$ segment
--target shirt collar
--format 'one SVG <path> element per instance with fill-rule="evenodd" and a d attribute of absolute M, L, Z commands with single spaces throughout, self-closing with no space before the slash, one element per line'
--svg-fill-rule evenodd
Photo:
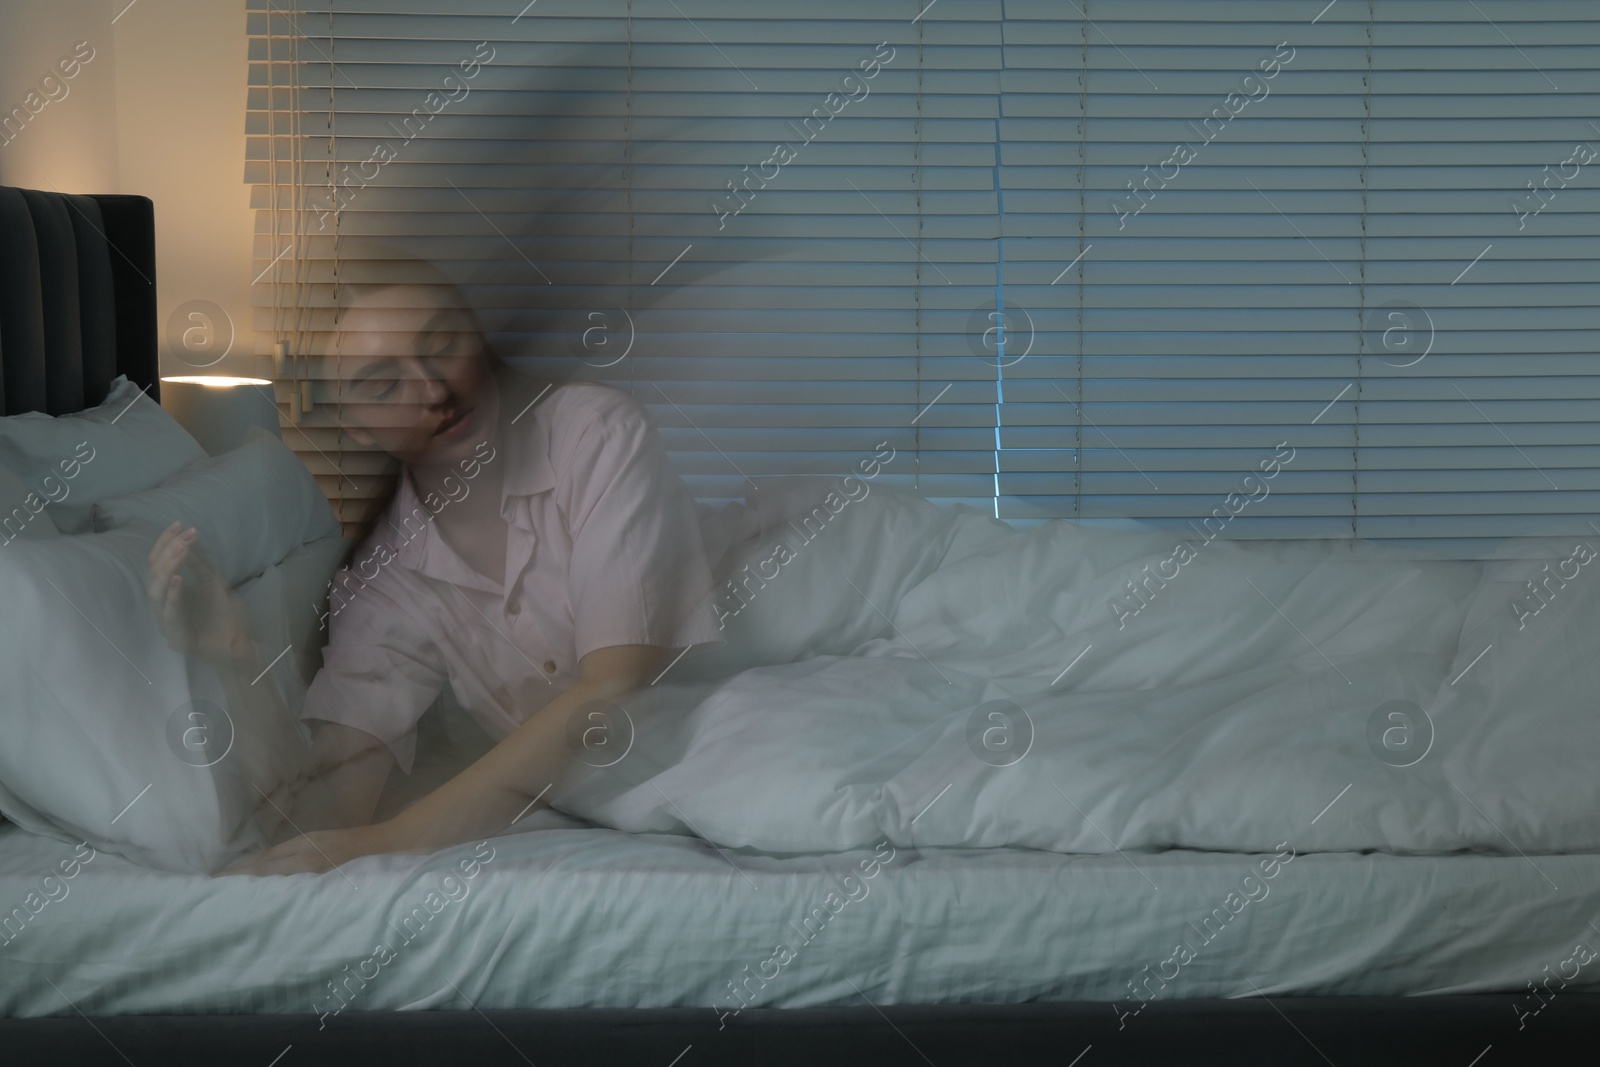
<path fill-rule="evenodd" d="M 496 369 L 499 390 L 498 438 L 485 464 L 502 464 L 501 515 L 510 523 L 527 528 L 526 498 L 555 488 L 555 472 L 549 458 L 549 421 L 536 417 L 536 406 L 546 395 L 549 387 L 501 363 Z M 394 562 L 423 575 L 496 593 L 503 589 L 472 568 L 433 530 L 433 513 L 418 496 L 409 469 L 402 469 L 395 495 L 379 534 L 394 550 Z"/>
<path fill-rule="evenodd" d="M 496 449 L 505 452 L 495 456 L 494 462 L 502 462 L 502 513 L 510 521 L 509 498 L 516 496 L 530 496 L 555 487 L 555 473 L 549 458 L 550 428 L 548 420 L 537 418 L 537 407 L 554 387 L 554 383 L 541 382 L 501 363 L 495 370 L 499 385 L 499 439 Z"/>

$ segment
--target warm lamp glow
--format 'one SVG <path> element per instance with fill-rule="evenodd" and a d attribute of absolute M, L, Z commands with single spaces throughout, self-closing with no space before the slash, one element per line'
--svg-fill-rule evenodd
<path fill-rule="evenodd" d="M 160 381 L 177 383 L 194 384 L 215 388 L 233 387 L 243 385 L 263 386 L 272 384 L 269 380 L 249 377 L 221 376 L 223 375 L 205 376 L 163 376 Z"/>
<path fill-rule="evenodd" d="M 274 400 L 271 381 L 252 376 L 203 375 L 162 376 L 161 405 L 210 455 L 218 455 L 237 447 L 244 442 L 252 428 L 259 428 L 280 438 L 280 411 Z"/>

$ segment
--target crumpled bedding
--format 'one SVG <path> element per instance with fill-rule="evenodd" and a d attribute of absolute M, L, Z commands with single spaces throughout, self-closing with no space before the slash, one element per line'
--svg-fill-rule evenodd
<path fill-rule="evenodd" d="M 1077 854 L 1176 848 L 1269 853 L 1286 841 L 1299 851 L 1552 853 L 1600 848 L 1596 643 L 1600 633 L 1600 582 L 1584 539 L 1519 545 L 1502 560 L 1420 560 L 1393 548 L 1355 541 L 1222 541 L 1191 534 L 1101 529 L 1058 520 L 1021 532 L 966 507 L 943 508 L 880 484 L 853 498 L 817 480 L 764 485 L 761 504 L 711 516 L 726 646 L 682 661 L 654 686 L 625 698 L 611 715 L 628 741 L 581 757 L 553 806 L 617 830 L 696 834 L 718 845 L 782 853 L 839 851 L 874 846 L 1018 846 Z"/>

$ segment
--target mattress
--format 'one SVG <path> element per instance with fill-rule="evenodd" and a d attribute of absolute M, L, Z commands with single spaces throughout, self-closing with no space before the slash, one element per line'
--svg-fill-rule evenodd
<path fill-rule="evenodd" d="M 822 856 L 777 856 L 719 849 L 698 839 L 591 828 L 544 810 L 518 824 L 518 831 L 433 854 L 369 856 L 320 875 L 212 878 L 155 871 L 9 826 L 0 827 L 0 1015 L 19 1017 L 72 1013 L 317 1013 L 332 1027 L 342 1012 L 400 1009 L 702 1006 L 718 1015 L 748 1007 L 802 1007 L 943 1002 L 1108 1001 L 1131 1027 L 1142 998 L 1159 999 L 1289 994 L 1376 995 L 1505 992 L 1508 1010 L 1527 998 L 1527 985 L 1560 971 L 1572 991 L 1594 987 L 1599 968 L 1574 946 L 1600 944 L 1592 907 L 1600 887 L 1600 856 L 1398 856 L 1376 852 L 1262 856 L 1184 851 L 1077 856 L 1020 849 L 880 849 Z"/>

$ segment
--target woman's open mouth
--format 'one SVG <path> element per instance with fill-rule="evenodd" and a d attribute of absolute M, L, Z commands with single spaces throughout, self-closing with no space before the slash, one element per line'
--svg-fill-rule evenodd
<path fill-rule="evenodd" d="M 473 422 L 471 417 L 475 409 L 468 407 L 460 410 L 439 425 L 434 432 L 434 437 L 454 438 L 459 437 L 470 429 Z"/>

